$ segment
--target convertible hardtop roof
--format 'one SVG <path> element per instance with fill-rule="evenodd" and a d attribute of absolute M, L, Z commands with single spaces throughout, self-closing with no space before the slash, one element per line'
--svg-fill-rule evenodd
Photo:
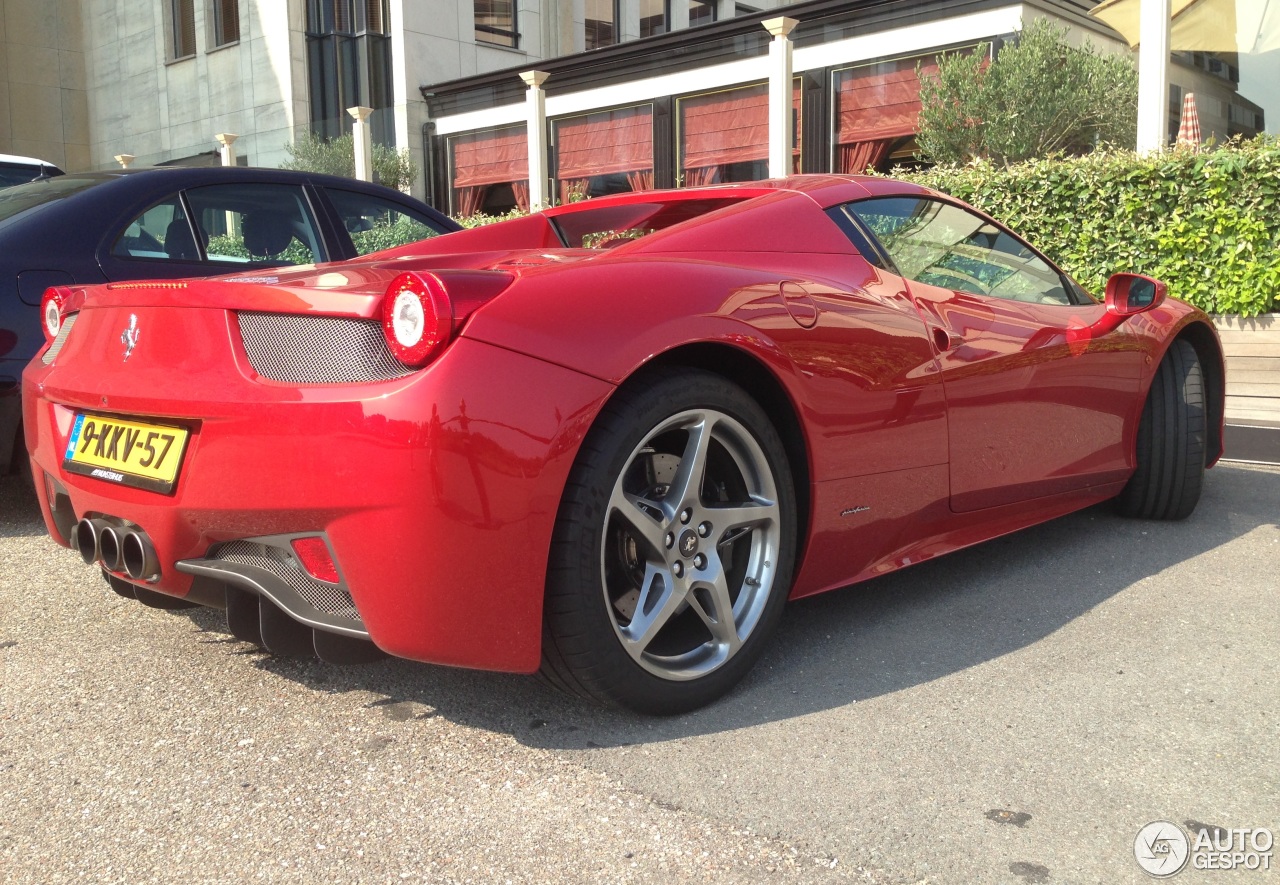
<path fill-rule="evenodd" d="M 452 266 L 483 266 L 478 262 L 518 250 L 551 250 L 607 247 L 616 255 L 662 252 L 839 252 L 853 249 L 847 237 L 834 226 L 812 226 L 810 212 L 873 196 L 931 194 L 931 190 L 909 182 L 871 176 L 814 174 L 760 181 L 689 188 L 629 192 L 592 198 L 394 248 L 365 257 L 370 261 L 428 258 L 448 260 Z M 645 231 L 629 243 L 626 231 Z M 749 212 L 734 211 L 751 203 Z"/>
<path fill-rule="evenodd" d="M 543 215 L 554 217 L 579 211 L 596 210 L 606 206 L 641 203 L 723 199 L 742 201 L 783 191 L 806 193 L 823 208 L 871 196 L 910 193 L 931 193 L 928 188 L 901 180 L 861 175 L 817 174 L 798 174 L 790 177 L 734 184 L 725 184 L 657 191 L 635 191 L 599 197 L 545 209 Z"/>

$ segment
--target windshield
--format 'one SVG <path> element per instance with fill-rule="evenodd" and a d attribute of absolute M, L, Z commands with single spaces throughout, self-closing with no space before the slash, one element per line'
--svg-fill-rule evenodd
<path fill-rule="evenodd" d="M 33 210 L 52 203 L 101 183 L 105 179 L 99 178 L 81 178 L 64 175 L 0 189 L 0 228 L 4 227 Z"/>

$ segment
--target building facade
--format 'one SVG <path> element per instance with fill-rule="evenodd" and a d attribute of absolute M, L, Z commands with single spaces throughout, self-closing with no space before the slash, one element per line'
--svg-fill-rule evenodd
<path fill-rule="evenodd" d="M 85 68 L 86 56 L 80 0 L 0 0 L 0 153 L 36 157 L 63 168 L 84 169 L 93 165 L 90 143 L 90 117 Z"/>
<path fill-rule="evenodd" d="M 792 21 L 792 162 L 788 171 L 853 173 L 911 162 L 915 155 L 920 73 L 935 68 L 940 52 L 971 52 L 983 44 L 995 51 L 1027 22 L 1045 17 L 1070 27 L 1071 40 L 1086 40 L 1107 51 L 1128 52 L 1126 45 L 1105 25 L 1088 16 L 1089 2 L 860 2 L 813 0 L 768 12 L 745 14 L 681 34 L 669 34 L 544 63 L 545 120 L 530 121 L 524 86 L 517 68 L 423 88 L 431 119 L 429 198 L 457 215 L 528 207 L 529 171 L 544 148 L 530 149 L 530 133 L 546 128 L 547 194 L 551 202 L 628 190 L 750 180 L 768 176 L 768 85 L 774 69 L 766 26 L 781 13 Z M 1205 137 L 1258 133 L 1262 110 L 1238 95 L 1230 65 L 1220 63 L 1210 72 L 1205 56 L 1176 56 L 1170 98 L 1175 105 L 1171 133 L 1176 132 L 1183 91 L 1197 92 Z"/>
<path fill-rule="evenodd" d="M 235 133 L 238 161 L 273 167 L 287 158 L 286 145 L 309 133 L 331 137 L 351 128 L 347 107 L 368 106 L 375 141 L 408 150 L 422 171 L 414 191 L 457 213 L 522 205 L 530 159 L 526 85 L 519 74 L 544 71 L 546 192 L 556 201 L 618 190 L 756 178 L 765 173 L 765 110 L 771 36 L 760 23 L 779 16 L 792 17 L 794 168 L 806 171 L 858 170 L 911 158 L 915 130 L 917 66 L 930 67 L 939 51 L 971 51 L 981 41 L 998 46 L 1032 18 L 1049 17 L 1071 26 L 1073 36 L 1119 52 L 1128 51 L 1107 27 L 1087 16 L 1090 0 L 817 0 L 784 6 L 770 0 L 301 0 L 2 0 L 8 81 L 0 80 L 0 151 L 39 155 L 72 169 L 113 167 L 118 155 L 131 155 L 136 165 L 217 163 L 218 133 Z M 1257 132 L 1262 110 L 1239 95 L 1230 64 L 1214 56 L 1175 56 L 1170 101 L 1180 105 L 1183 90 L 1196 92 L 1205 136 Z"/>

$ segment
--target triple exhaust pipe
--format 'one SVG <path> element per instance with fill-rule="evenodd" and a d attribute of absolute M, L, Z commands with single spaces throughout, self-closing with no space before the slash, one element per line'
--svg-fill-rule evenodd
<path fill-rule="evenodd" d="M 136 529 L 127 529 L 100 518 L 85 518 L 76 523 L 73 533 L 73 539 L 84 562 L 91 565 L 96 563 L 112 572 L 123 573 L 133 580 L 149 582 L 157 580 L 160 576 L 160 564 L 153 545 L 144 532 Z"/>

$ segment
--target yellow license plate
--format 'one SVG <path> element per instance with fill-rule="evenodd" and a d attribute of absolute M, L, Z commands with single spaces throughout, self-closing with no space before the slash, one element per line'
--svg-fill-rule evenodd
<path fill-rule="evenodd" d="M 121 484 L 167 493 L 172 490 L 177 478 L 189 434 L 186 428 L 125 420 L 108 416 L 82 413 L 76 416 L 64 457 L 63 468 L 67 471 Z"/>

